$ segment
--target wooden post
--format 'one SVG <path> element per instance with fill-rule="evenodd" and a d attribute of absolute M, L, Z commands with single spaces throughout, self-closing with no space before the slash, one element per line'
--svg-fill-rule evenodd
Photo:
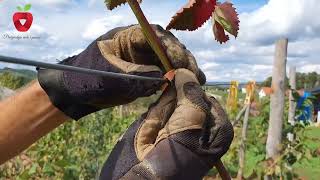
<path fill-rule="evenodd" d="M 247 133 L 249 117 L 250 113 L 251 103 L 253 102 L 254 98 L 255 86 L 255 82 L 251 82 L 253 81 L 249 82 L 246 88 L 246 97 L 245 101 L 246 109 L 243 123 L 242 134 L 240 143 L 239 154 L 239 168 L 237 176 L 237 179 L 242 180 L 243 176 L 244 169 L 245 165 L 245 157 L 246 147 Z"/>
<path fill-rule="evenodd" d="M 248 106 L 249 105 L 244 105 L 244 106 L 238 114 L 236 118 L 232 123 L 232 126 L 236 126 L 240 120 L 240 119 L 245 112 Z"/>
<path fill-rule="evenodd" d="M 239 153 L 239 168 L 237 176 L 237 179 L 241 180 L 243 176 L 243 173 L 245 165 L 245 155 L 247 134 L 248 124 L 249 116 L 250 112 L 250 108 L 251 104 L 248 104 L 246 107 L 246 109 L 244 119 L 242 131 L 242 136 L 240 144 Z"/>
<path fill-rule="evenodd" d="M 292 67 L 290 67 L 289 76 L 291 90 L 288 92 L 290 92 L 289 97 L 289 107 L 288 122 L 292 125 L 294 125 L 295 121 L 295 117 L 296 103 L 295 104 L 293 96 L 292 94 L 292 90 L 296 90 L 296 67 L 294 66 Z"/>
<path fill-rule="evenodd" d="M 270 110 L 270 115 L 268 133 L 267 141 L 266 146 L 267 158 L 274 157 L 279 155 L 279 148 L 281 144 L 283 117 L 284 113 L 285 87 L 286 67 L 287 55 L 288 39 L 282 39 L 277 41 L 275 51 L 274 64 L 273 69 L 272 80 L 272 84 L 273 94 L 271 95 Z"/>

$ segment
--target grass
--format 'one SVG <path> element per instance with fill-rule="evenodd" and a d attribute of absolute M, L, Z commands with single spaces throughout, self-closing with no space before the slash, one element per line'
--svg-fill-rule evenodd
<path fill-rule="evenodd" d="M 308 159 L 304 159 L 300 162 L 295 165 L 294 168 L 301 177 L 305 179 L 312 180 L 316 180 L 320 179 L 320 156 L 318 153 L 318 156 L 314 155 L 314 156 Z M 305 132 L 306 134 L 310 139 L 305 142 L 309 149 L 310 148 L 313 153 L 318 149 L 320 148 L 320 140 L 319 142 L 320 136 L 320 128 L 314 127 L 309 127 Z"/>

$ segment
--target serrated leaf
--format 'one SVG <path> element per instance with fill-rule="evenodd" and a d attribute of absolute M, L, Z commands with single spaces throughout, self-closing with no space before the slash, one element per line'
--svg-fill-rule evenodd
<path fill-rule="evenodd" d="M 121 5 L 126 3 L 128 1 L 124 0 L 105 0 L 105 3 L 108 9 L 111 10 L 112 10 L 117 7 Z M 140 3 L 143 1 L 141 0 L 136 0 Z"/>
<path fill-rule="evenodd" d="M 125 4 L 126 2 L 126 0 L 105 0 L 105 3 L 108 9 L 111 10 L 117 7 L 118 6 L 122 5 L 120 4 Z"/>
<path fill-rule="evenodd" d="M 215 37 L 215 41 L 216 40 L 221 44 L 227 42 L 229 40 L 229 36 L 227 35 L 226 34 L 223 28 L 219 23 L 214 20 L 214 17 L 212 18 L 213 20 L 212 19 L 213 23 L 213 32 Z"/>
<path fill-rule="evenodd" d="M 169 29 L 184 30 L 188 30 L 192 31 L 197 29 L 203 25 L 212 15 L 212 13 L 215 9 L 216 4 L 216 0 L 189 0 L 189 2 L 173 16 L 171 21 L 168 25 L 166 29 L 169 30 Z"/>
<path fill-rule="evenodd" d="M 214 14 L 213 14 L 215 21 L 219 23 L 223 28 L 225 30 L 234 36 L 237 37 L 239 29 L 239 21 L 238 14 L 233 6 L 233 4 L 229 2 L 224 2 L 226 3 L 218 4 L 216 6 Z"/>
<path fill-rule="evenodd" d="M 26 4 L 24 7 L 24 11 L 29 11 L 31 8 L 31 4 Z"/>

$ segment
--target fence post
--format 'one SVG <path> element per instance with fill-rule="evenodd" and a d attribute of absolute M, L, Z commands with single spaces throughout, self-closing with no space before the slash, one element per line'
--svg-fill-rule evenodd
<path fill-rule="evenodd" d="M 250 108 L 251 104 L 248 104 L 246 107 L 246 109 L 243 124 L 242 133 L 242 137 L 240 142 L 239 155 L 239 168 L 238 172 L 237 177 L 238 180 L 242 180 L 243 178 L 243 173 L 245 165 L 245 156 L 247 135 L 248 123 L 250 111 Z"/>
<path fill-rule="evenodd" d="M 287 55 L 288 39 L 280 39 L 276 44 L 274 61 L 272 79 L 272 88 L 273 92 L 271 96 L 270 105 L 270 115 L 268 133 L 266 148 L 267 155 L 265 156 L 268 158 L 277 156 L 279 153 L 279 148 L 281 144 L 282 128 L 284 113 L 285 87 L 286 67 Z"/>
<path fill-rule="evenodd" d="M 246 93 L 247 93 L 246 97 L 245 104 L 246 109 L 243 123 L 242 132 L 240 143 L 239 154 L 239 168 L 238 172 L 237 177 L 238 180 L 242 180 L 243 179 L 243 175 L 245 164 L 245 156 L 246 148 L 247 134 L 249 119 L 251 104 L 254 99 L 255 86 L 255 82 L 251 82 L 253 81 L 249 82 L 246 88 Z"/>
<path fill-rule="evenodd" d="M 295 117 L 296 103 L 295 104 L 294 99 L 292 94 L 292 90 L 296 90 L 296 68 L 297 67 L 294 66 L 290 67 L 289 75 L 290 87 L 291 87 L 289 93 L 290 91 L 289 98 L 289 107 L 288 122 L 292 125 L 294 125 L 295 121 Z"/>

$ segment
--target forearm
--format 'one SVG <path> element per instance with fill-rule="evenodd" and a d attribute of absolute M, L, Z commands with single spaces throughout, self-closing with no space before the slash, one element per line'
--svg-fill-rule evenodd
<path fill-rule="evenodd" d="M 37 81 L 31 84 L 26 88 L 15 95 L 0 102 L 0 164 L 1 164 L 15 156 L 27 148 L 36 141 L 69 119 L 69 118 L 51 104 L 50 100 Z"/>

